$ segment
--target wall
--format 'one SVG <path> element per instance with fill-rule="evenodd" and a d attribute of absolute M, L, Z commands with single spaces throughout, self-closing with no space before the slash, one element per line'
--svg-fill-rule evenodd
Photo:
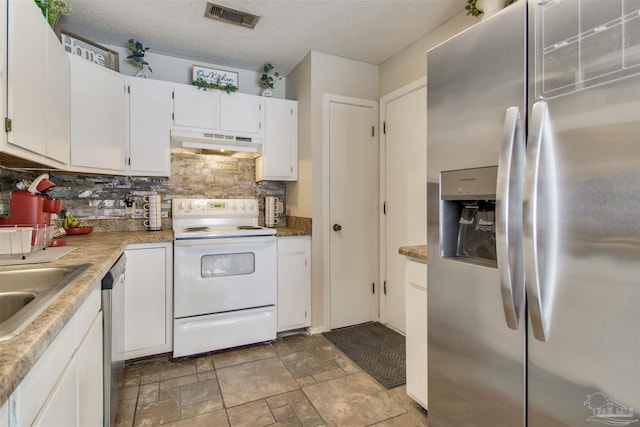
<path fill-rule="evenodd" d="M 50 194 L 55 198 L 63 200 L 63 209 L 68 209 L 81 220 L 110 219 L 125 219 L 124 196 L 131 191 L 135 194 L 137 209 L 134 217 L 142 221 L 143 207 L 142 196 L 154 192 L 163 196 L 162 213 L 164 218 L 170 218 L 171 199 L 175 197 L 220 198 L 258 198 L 262 210 L 264 196 L 273 195 L 282 199 L 286 206 L 286 184 L 281 182 L 255 182 L 255 160 L 212 155 L 205 155 L 189 153 L 171 153 L 171 178 L 132 177 L 91 175 L 75 175 L 51 172 L 50 180 L 58 185 Z M 0 168 L 0 189 L 3 193 L 15 189 L 15 183 L 23 178 L 33 179 L 42 172 L 21 172 Z"/>
<path fill-rule="evenodd" d="M 291 215 L 312 218 L 312 173 L 311 122 L 311 52 L 287 75 L 286 90 L 289 97 L 298 100 L 298 181 L 287 183 L 287 190 L 288 200 L 287 213 Z"/>
<path fill-rule="evenodd" d="M 326 179 L 323 175 L 324 165 L 324 150 L 323 105 L 325 93 L 373 100 L 378 99 L 378 66 L 348 59 L 312 51 L 304 59 L 287 77 L 287 94 L 296 93 L 299 103 L 299 152 L 309 159 L 299 163 L 299 182 L 288 184 L 288 203 L 291 215 L 307 217 L 311 214 L 312 221 L 312 327 L 315 331 L 327 328 L 325 292 L 329 284 L 325 272 L 327 265 L 325 255 L 328 243 L 323 232 L 325 219 L 323 215 Z"/>
<path fill-rule="evenodd" d="M 432 48 L 478 22 L 478 18 L 470 16 L 466 16 L 466 11 L 462 11 L 431 32 L 427 34 L 403 50 L 397 53 L 379 66 L 379 91 L 380 97 L 392 92 L 427 75 L 427 51 Z"/>
<path fill-rule="evenodd" d="M 241 69 L 201 62 L 154 53 L 150 50 L 145 55 L 145 59 L 150 65 L 153 71 L 150 78 L 155 79 L 186 84 L 192 84 L 192 65 L 199 65 L 219 69 L 238 72 L 238 92 L 256 95 L 261 95 L 263 88 L 259 83 L 262 72 Z M 106 44 L 101 44 L 104 46 L 119 53 L 119 59 L 120 73 L 132 76 L 140 69 L 126 57 L 130 54 L 129 49 L 125 47 Z M 285 98 L 285 94 L 286 78 L 276 82 L 272 91 L 275 98 Z"/>

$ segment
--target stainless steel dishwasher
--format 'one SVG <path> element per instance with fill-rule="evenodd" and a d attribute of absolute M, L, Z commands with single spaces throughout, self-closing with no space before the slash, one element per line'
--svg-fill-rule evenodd
<path fill-rule="evenodd" d="M 103 375 L 103 397 L 104 427 L 111 427 L 115 424 L 116 414 L 120 393 L 123 385 L 124 365 L 124 296 L 126 257 L 124 252 L 102 279 L 103 338 L 103 364 L 104 368 Z"/>

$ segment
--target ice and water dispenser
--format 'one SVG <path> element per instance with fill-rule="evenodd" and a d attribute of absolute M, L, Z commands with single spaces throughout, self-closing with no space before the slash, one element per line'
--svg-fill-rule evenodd
<path fill-rule="evenodd" d="M 497 267 L 495 221 L 497 166 L 441 172 L 440 181 L 440 240 L 442 257 L 468 263 L 484 265 L 492 267 Z"/>

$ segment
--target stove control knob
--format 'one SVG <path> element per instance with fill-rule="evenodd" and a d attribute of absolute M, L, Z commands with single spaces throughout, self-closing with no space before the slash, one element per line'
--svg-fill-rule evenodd
<path fill-rule="evenodd" d="M 236 204 L 234 203 L 229 203 L 229 206 L 231 210 L 236 210 L 237 208 Z"/>
<path fill-rule="evenodd" d="M 178 209 L 180 210 L 184 210 L 184 204 L 183 202 L 179 202 Z"/>
<path fill-rule="evenodd" d="M 188 209 L 191 210 L 194 208 L 193 203 L 194 202 L 189 202 Z"/>
<path fill-rule="evenodd" d="M 240 206 L 241 209 L 244 210 L 246 209 L 246 207 L 244 203 L 241 203 Z"/>

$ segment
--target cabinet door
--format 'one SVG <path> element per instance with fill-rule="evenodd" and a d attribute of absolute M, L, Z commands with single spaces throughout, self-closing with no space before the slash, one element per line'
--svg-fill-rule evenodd
<path fill-rule="evenodd" d="M 406 362 L 407 394 L 427 409 L 427 311 L 426 264 L 407 260 L 405 268 L 406 341 Z"/>
<path fill-rule="evenodd" d="M 284 181 L 297 180 L 297 101 L 268 98 L 266 102 L 265 137 L 262 156 L 256 159 L 256 180 L 280 180 Z"/>
<path fill-rule="evenodd" d="M 125 85 L 124 76 L 114 71 L 90 62 L 74 55 L 69 55 L 70 63 L 71 101 L 71 165 L 85 171 L 124 172 L 125 162 L 125 144 L 126 140 L 125 123 Z"/>
<path fill-rule="evenodd" d="M 40 426 L 44 427 L 53 426 L 78 426 L 78 417 L 77 384 L 78 379 L 77 366 L 77 359 L 74 357 L 69 364 L 40 413 L 32 425 L 35 427 Z"/>
<path fill-rule="evenodd" d="M 260 135 L 263 133 L 264 111 L 264 98 L 252 95 L 234 93 L 232 94 L 221 94 L 220 99 L 220 131 L 227 131 L 255 135 Z"/>
<path fill-rule="evenodd" d="M 79 348 L 77 353 L 78 375 L 78 426 L 98 426 L 102 424 L 103 420 L 103 353 L 102 324 L 102 311 L 100 311 L 96 317 Z"/>
<path fill-rule="evenodd" d="M 33 1 L 15 0 L 8 0 L 8 27 L 7 116 L 12 120 L 12 129 L 8 135 L 8 141 L 12 144 L 42 155 L 46 154 L 46 107 L 47 79 L 42 74 L 46 74 L 47 58 L 47 27 L 46 22 L 40 10 Z"/>
<path fill-rule="evenodd" d="M 125 358 L 127 359 L 146 356 L 171 351 L 172 302 L 171 244 L 167 243 L 154 247 L 149 247 L 133 245 L 126 249 L 127 263 L 125 294 Z"/>
<path fill-rule="evenodd" d="M 70 158 L 70 100 L 69 59 L 52 29 L 47 28 L 47 66 L 46 79 L 47 83 L 46 124 L 46 156 L 68 165 Z"/>
<path fill-rule="evenodd" d="M 8 427 L 9 425 L 9 412 L 8 408 L 9 404 L 9 400 L 7 400 L 0 408 L 0 427 Z"/>
<path fill-rule="evenodd" d="M 132 175 L 170 176 L 170 138 L 171 116 L 173 109 L 172 95 L 173 85 L 162 81 L 137 78 L 131 78 L 129 83 L 129 170 Z"/>
<path fill-rule="evenodd" d="M 278 321 L 278 332 L 309 326 L 310 322 L 310 294 L 309 237 L 289 237 L 287 238 L 278 238 L 278 297 L 277 301 Z"/>
<path fill-rule="evenodd" d="M 194 86 L 182 85 L 176 84 L 174 88 L 174 103 L 173 110 L 174 114 L 173 123 L 177 126 L 191 127 L 212 130 L 218 130 L 220 126 L 220 94 L 214 90 L 203 91 Z"/>

